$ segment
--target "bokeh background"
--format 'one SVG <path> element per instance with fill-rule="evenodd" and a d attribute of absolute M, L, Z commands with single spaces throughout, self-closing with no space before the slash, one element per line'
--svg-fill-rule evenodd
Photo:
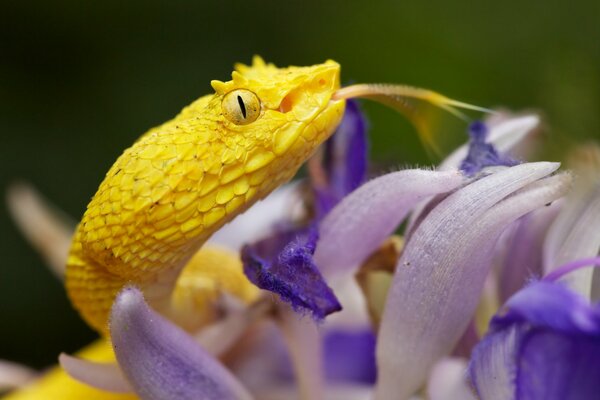
<path fill-rule="evenodd" d="M 332 57 L 343 65 L 343 82 L 396 82 L 431 88 L 458 99 L 488 107 L 504 106 L 516 110 L 538 110 L 545 116 L 546 157 L 560 159 L 565 149 L 577 142 L 600 137 L 600 3 L 596 1 L 442 1 L 212 1 L 118 1 L 87 2 L 41 1 L 4 1 L 0 3 L 0 193 L 14 180 L 27 180 L 74 218 L 79 217 L 103 176 L 116 157 L 146 129 L 169 118 L 194 99 L 210 91 L 210 79 L 228 79 L 234 61 L 248 62 L 255 53 L 279 65 L 316 63 Z M 0 357 L 41 367 L 54 362 L 59 351 L 74 351 L 95 337 L 68 304 L 63 288 L 19 234 L 2 203 L 0 215 Z M 433 163 L 410 127 L 394 112 L 375 104 L 363 104 L 371 124 L 372 156 L 384 168 Z"/>

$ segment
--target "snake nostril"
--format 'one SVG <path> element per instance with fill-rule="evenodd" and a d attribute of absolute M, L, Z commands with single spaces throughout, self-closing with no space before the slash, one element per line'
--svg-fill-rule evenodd
<path fill-rule="evenodd" d="M 292 108 L 294 103 L 294 97 L 292 93 L 290 93 L 281 101 L 279 109 L 280 112 L 285 113 L 289 112 Z"/>

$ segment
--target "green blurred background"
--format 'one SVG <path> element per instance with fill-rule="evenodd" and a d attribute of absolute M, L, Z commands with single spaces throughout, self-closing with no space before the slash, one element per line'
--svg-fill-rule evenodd
<path fill-rule="evenodd" d="M 488 107 L 501 106 L 542 111 L 548 125 L 544 138 L 553 157 L 560 157 L 560 151 L 573 143 L 600 136 L 600 3 L 596 0 L 563 2 L 547 1 L 450 2 L 440 0 L 423 2 L 331 1 L 246 1 L 184 2 L 122 1 L 118 2 L 32 1 L 0 3 L 0 186 L 3 195 L 8 184 L 20 178 L 31 182 L 71 216 L 79 218 L 107 169 L 125 147 L 148 128 L 167 119 L 192 100 L 210 91 L 210 79 L 228 79 L 233 62 L 249 62 L 255 52 L 279 65 L 316 63 L 332 57 L 343 65 L 343 82 L 399 82 L 434 89 L 458 99 Z M 63 289 L 16 230 L 3 205 L 0 209 L 0 357 L 20 361 L 38 367 L 53 363 L 60 351 L 72 352 L 94 337 L 68 305 Z M 395 113 L 375 104 L 364 104 L 371 123 L 373 158 L 383 165 L 400 166 L 431 163 L 411 128 Z"/>

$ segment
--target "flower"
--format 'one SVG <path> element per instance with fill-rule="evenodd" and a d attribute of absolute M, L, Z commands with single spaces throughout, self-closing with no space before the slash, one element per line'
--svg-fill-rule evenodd
<path fill-rule="evenodd" d="M 555 280 L 566 273 L 588 264 L 600 264 L 600 257 L 575 263 L 568 264 L 542 280 L 532 283 L 512 296 L 505 304 L 502 311 L 492 319 L 489 332 L 484 339 L 474 350 L 470 368 L 471 379 L 481 399 L 583 399 L 590 399 L 597 396 L 600 373 L 600 304 L 591 305 L 584 297 Z"/>
<path fill-rule="evenodd" d="M 249 279 L 259 287 L 276 293 L 285 301 L 289 302 L 296 311 L 310 312 L 316 320 L 321 320 L 326 316 L 341 309 L 339 302 L 323 278 L 313 258 L 319 234 L 320 220 L 346 195 L 358 187 L 365 180 L 367 165 L 367 151 L 366 124 L 355 101 L 350 100 L 344 117 L 336 133 L 325 145 L 323 163 L 311 161 L 312 180 L 315 200 L 314 215 L 311 221 L 306 221 L 298 226 L 291 221 L 282 221 L 286 226 L 266 238 L 242 248 L 242 257 L 245 272 Z"/>
<path fill-rule="evenodd" d="M 407 169 L 383 175 L 362 183 L 366 175 L 364 123 L 350 107 L 346 129 L 327 145 L 324 162 L 313 161 L 310 167 L 315 197 L 311 207 L 288 207 L 288 203 L 305 204 L 296 185 L 282 189 L 261 205 L 279 210 L 277 219 L 263 219 L 258 206 L 222 230 L 213 240 L 236 251 L 240 248 L 246 274 L 257 285 L 274 291 L 284 302 L 264 293 L 244 302 L 223 292 L 214 298 L 219 311 L 209 324 L 185 331 L 147 306 L 139 289 L 127 287 L 118 295 L 111 312 L 111 335 L 115 359 L 106 358 L 100 362 L 61 355 L 61 365 L 74 378 L 97 389 L 86 388 L 92 393 L 148 399 L 189 398 L 294 398 L 297 391 L 302 399 L 354 398 L 401 399 L 417 396 L 424 387 L 431 399 L 475 399 L 466 377 L 467 358 L 475 345 L 470 372 L 479 397 L 495 392 L 487 366 L 512 365 L 528 359 L 537 362 L 543 358 L 507 357 L 503 350 L 527 349 L 521 338 L 540 328 L 569 344 L 583 335 L 595 337 L 597 309 L 552 280 L 558 273 L 520 290 L 531 274 L 542 271 L 542 250 L 551 249 L 545 234 L 564 218 L 572 221 L 560 232 L 578 232 L 583 221 L 578 212 L 575 221 L 562 216 L 570 199 L 560 202 L 570 188 L 571 173 L 558 171 L 558 162 L 517 162 L 509 152 L 537 125 L 537 117 L 527 116 L 471 125 L 471 142 L 450 155 L 438 169 Z M 488 335 L 477 345 L 488 315 L 495 313 L 500 299 L 511 298 L 493 321 Z M 408 218 L 402 246 L 383 245 Z M 533 385 L 539 376 L 521 368 L 519 376 Z M 369 283 L 359 287 L 354 279 L 357 273 Z M 533 348 L 548 351 L 548 343 L 541 341 Z M 558 322 L 547 319 L 558 312 L 565 317 Z M 107 343 L 97 345 L 110 353 Z M 550 301 L 556 297 L 563 300 L 561 304 Z M 304 317 L 309 312 L 316 320 Z"/>

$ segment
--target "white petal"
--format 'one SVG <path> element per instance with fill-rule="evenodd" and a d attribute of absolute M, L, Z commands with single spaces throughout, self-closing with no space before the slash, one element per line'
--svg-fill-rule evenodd
<path fill-rule="evenodd" d="M 372 399 L 372 387 L 368 386 L 356 386 L 348 385 L 346 386 L 329 386 L 325 391 L 323 400 L 368 400 Z M 259 392 L 258 397 L 262 400 L 297 400 L 298 398 L 294 387 L 287 386 L 263 389 Z"/>
<path fill-rule="evenodd" d="M 283 221 L 295 220 L 301 218 L 304 212 L 302 204 L 301 189 L 300 184 L 296 182 L 284 186 L 273 192 L 263 200 L 255 204 L 244 213 L 238 216 L 231 222 L 223 227 L 210 238 L 209 242 L 219 244 L 236 251 L 239 251 L 243 245 L 250 243 L 267 236 L 276 228 L 277 224 Z"/>
<path fill-rule="evenodd" d="M 427 388 L 428 395 L 430 400 L 475 400 L 476 398 L 471 389 L 467 381 L 467 368 L 468 364 L 466 359 L 458 358 L 445 358 L 435 364 L 429 377 Z"/>
<path fill-rule="evenodd" d="M 237 307 L 233 309 L 222 319 L 204 328 L 196 335 L 196 339 L 203 348 L 210 354 L 214 356 L 220 356 L 238 342 L 247 331 L 251 325 L 272 309 L 272 302 L 270 301 L 259 301 L 248 307 Z"/>
<path fill-rule="evenodd" d="M 321 337 L 313 320 L 307 317 L 303 318 L 286 304 L 281 304 L 278 322 L 288 349 L 295 373 L 300 399 L 305 400 L 318 399 L 323 398 L 324 385 L 323 384 L 323 373 L 321 345 Z"/>
<path fill-rule="evenodd" d="M 17 225 L 23 234 L 42 255 L 52 271 L 59 279 L 64 279 L 67 258 L 75 225 L 68 217 L 50 204 L 32 187 L 26 184 L 18 184 L 10 187 L 7 196 L 7 202 L 11 213 Z"/>
<path fill-rule="evenodd" d="M 24 386 L 33 380 L 37 377 L 37 372 L 23 365 L 8 361 L 0 360 L 0 392 L 7 390 Z"/>
<path fill-rule="evenodd" d="M 102 363 L 84 360 L 62 353 L 59 357 L 59 361 L 61 366 L 73 379 L 102 390 L 118 393 L 129 393 L 134 391 L 131 386 L 116 363 Z"/>
<path fill-rule="evenodd" d="M 426 197 L 435 194 L 450 191 L 463 183 L 463 175 L 456 170 L 446 171 L 406 170 L 388 174 L 372 180 L 363 185 L 349 195 L 326 216 L 319 229 L 320 238 L 315 253 L 315 262 L 326 277 L 338 274 L 352 274 L 356 266 L 373 252 L 398 226 L 415 204 Z"/>
<path fill-rule="evenodd" d="M 559 175 L 540 182 L 532 183 L 556 170 L 559 165 L 555 163 L 530 163 L 508 168 L 481 179 L 452 194 L 430 213 L 417 229 L 407 245 L 399 262 L 388 297 L 379 334 L 377 351 L 378 371 L 377 399 L 406 398 L 423 384 L 428 372 L 436 361 L 448 354 L 456 344 L 472 317 L 490 266 L 492 251 L 498 237 L 504 228 L 518 217 L 564 195 L 570 182 L 570 175 Z"/>

